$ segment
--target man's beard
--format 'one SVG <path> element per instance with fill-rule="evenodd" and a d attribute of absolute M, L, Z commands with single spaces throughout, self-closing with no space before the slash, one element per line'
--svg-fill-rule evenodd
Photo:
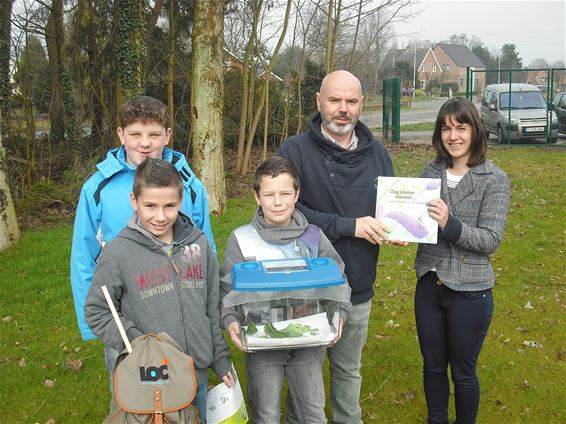
<path fill-rule="evenodd" d="M 351 116 L 347 114 L 342 114 L 344 115 L 339 115 L 334 117 L 330 119 L 325 119 L 326 128 L 331 132 L 337 135 L 344 135 L 350 133 L 354 128 L 357 122 L 358 121 L 353 121 Z M 337 118 L 345 118 L 344 117 L 348 118 L 351 122 L 347 124 L 343 125 L 339 125 L 332 119 Z"/>

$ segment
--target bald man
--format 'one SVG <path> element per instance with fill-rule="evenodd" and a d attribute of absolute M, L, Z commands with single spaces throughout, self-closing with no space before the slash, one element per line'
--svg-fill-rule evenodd
<path fill-rule="evenodd" d="M 376 205 L 376 182 L 378 176 L 395 176 L 390 156 L 384 145 L 375 139 L 370 130 L 358 120 L 362 107 L 363 98 L 360 80 L 347 71 L 335 71 L 325 77 L 316 96 L 318 112 L 311 118 L 307 132 L 291 137 L 282 144 L 277 154 L 288 159 L 296 168 L 301 180 L 301 191 L 297 207 L 307 218 L 309 222 L 320 227 L 333 244 L 345 263 L 345 272 L 352 290 L 351 297 L 353 309 L 339 342 L 328 350 L 331 370 L 331 399 L 332 423 L 362 424 L 359 401 L 361 386 L 361 353 L 366 342 L 376 274 L 379 245 L 388 239 L 388 228 L 374 218 Z M 293 422 L 293 406 L 289 405 L 288 422 Z"/>

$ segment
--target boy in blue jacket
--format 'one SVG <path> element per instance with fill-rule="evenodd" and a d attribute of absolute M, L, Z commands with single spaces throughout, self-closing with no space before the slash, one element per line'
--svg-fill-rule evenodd
<path fill-rule="evenodd" d="M 172 131 L 168 126 L 169 117 L 167 108 L 160 100 L 147 96 L 140 96 L 132 99 L 124 104 L 120 112 L 120 127 L 116 130 L 122 146 L 109 151 L 105 160 L 97 164 L 97 170 L 85 183 L 81 191 L 75 219 L 70 263 L 71 281 L 75 308 L 79 329 L 84 340 L 95 339 L 94 335 L 84 319 L 84 306 L 95 268 L 95 262 L 104 244 L 115 238 L 126 225 L 133 212 L 129 199 L 133 184 L 136 167 L 148 157 L 161 158 L 173 164 L 183 180 L 183 188 L 184 194 L 180 210 L 191 218 L 196 226 L 203 231 L 216 253 L 215 245 L 210 224 L 208 204 L 205 188 L 195 175 L 182 153 L 174 151 L 166 147 L 170 140 Z M 117 352 L 106 349 L 106 360 L 111 376 Z"/>

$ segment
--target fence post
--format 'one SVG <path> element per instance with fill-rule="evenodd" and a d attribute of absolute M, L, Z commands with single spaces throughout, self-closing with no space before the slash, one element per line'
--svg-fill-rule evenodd
<path fill-rule="evenodd" d="M 472 97 L 471 88 L 471 80 L 470 82 L 471 74 L 471 68 L 468 66 L 466 69 L 466 98 L 471 101 Z"/>
<path fill-rule="evenodd" d="M 550 146 L 552 143 L 552 119 L 557 112 L 551 106 L 554 99 L 554 68 L 547 70 L 546 81 L 546 105 L 547 109 L 546 116 L 546 144 Z M 555 140 L 558 141 L 558 135 Z"/>
<path fill-rule="evenodd" d="M 392 81 L 392 143 L 400 143 L 400 97 L 401 93 L 400 84 L 400 78 L 394 78 Z"/>
<path fill-rule="evenodd" d="M 389 91 L 390 85 L 390 80 L 384 78 L 383 83 L 383 97 L 382 101 L 383 105 L 382 114 L 382 137 L 384 141 L 389 141 L 389 100 L 390 96 Z"/>

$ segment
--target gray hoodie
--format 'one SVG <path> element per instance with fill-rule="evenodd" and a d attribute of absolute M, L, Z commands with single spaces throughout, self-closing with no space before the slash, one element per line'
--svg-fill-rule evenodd
<path fill-rule="evenodd" d="M 274 246 L 280 246 L 281 249 L 297 239 L 306 231 L 309 225 L 304 215 L 296 209 L 293 212 L 290 224 L 286 227 L 273 226 L 265 222 L 262 209 L 258 207 L 251 224 L 264 241 Z M 248 260 L 257 260 L 253 258 L 244 258 L 234 230 L 229 238 L 225 250 L 220 274 L 221 278 L 221 300 L 231 289 L 231 271 L 234 264 Z M 318 227 L 312 226 L 320 230 L 320 238 L 317 246 L 313 246 L 311 253 L 313 257 L 332 257 L 344 274 L 344 263 L 330 242 Z M 225 307 L 221 304 L 222 318 L 222 326 L 227 329 L 231 323 L 237 321 L 236 311 L 234 307 Z M 339 315 L 346 321 L 349 317 L 351 306 L 351 302 L 342 302 Z M 346 282 L 341 289 L 347 291 L 343 297 L 350 300 L 350 287 Z M 286 252 L 282 253 L 287 256 Z"/>
<path fill-rule="evenodd" d="M 119 351 L 125 347 L 100 287 L 106 285 L 130 340 L 147 333 L 166 332 L 180 345 L 184 352 L 193 357 L 198 377 L 201 381 L 206 375 L 208 367 L 212 367 L 220 378 L 231 370 L 229 349 L 224 339 L 220 325 L 219 292 L 219 279 L 217 262 L 209 243 L 204 235 L 185 214 L 179 213 L 174 229 L 174 243 L 168 248 L 139 224 L 135 214 L 119 235 L 105 246 L 99 258 L 85 306 L 85 319 L 94 333 L 103 343 Z"/>

